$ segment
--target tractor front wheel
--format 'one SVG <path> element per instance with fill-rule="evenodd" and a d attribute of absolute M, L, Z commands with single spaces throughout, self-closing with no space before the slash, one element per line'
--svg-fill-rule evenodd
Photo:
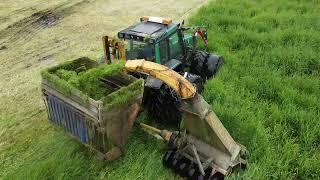
<path fill-rule="evenodd" d="M 191 61 L 191 65 L 190 72 L 194 74 L 196 74 L 202 77 L 204 81 L 211 78 L 215 76 L 218 71 L 223 63 L 223 57 L 217 55 L 213 55 L 206 52 L 197 50 L 198 51 L 194 52 L 193 60 Z"/>

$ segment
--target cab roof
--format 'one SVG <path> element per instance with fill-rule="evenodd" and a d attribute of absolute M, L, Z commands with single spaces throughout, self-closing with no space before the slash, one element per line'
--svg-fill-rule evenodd
<path fill-rule="evenodd" d="M 173 23 L 167 24 L 147 21 L 143 21 L 139 23 L 129 27 L 123 30 L 118 33 L 118 37 L 122 39 L 130 39 L 138 41 L 150 41 L 154 42 L 156 41 L 165 34 L 168 30 L 179 26 L 179 23 L 171 22 Z"/>

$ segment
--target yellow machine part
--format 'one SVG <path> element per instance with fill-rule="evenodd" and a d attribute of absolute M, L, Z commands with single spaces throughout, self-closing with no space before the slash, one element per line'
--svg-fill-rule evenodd
<path fill-rule="evenodd" d="M 182 99 L 188 99 L 193 97 L 196 93 L 196 87 L 194 86 L 187 80 L 179 74 L 173 70 L 163 65 L 155 63 L 150 61 L 142 60 L 128 60 L 125 65 L 125 70 L 128 72 L 140 72 L 148 74 L 154 77 L 163 81 L 164 82 L 178 93 Z"/>
<path fill-rule="evenodd" d="M 121 59 L 125 60 L 126 58 L 125 50 L 125 46 L 124 42 L 118 39 L 112 38 L 111 38 L 108 36 L 103 36 L 102 39 L 104 51 L 105 61 L 108 64 L 110 64 L 113 59 Z"/>

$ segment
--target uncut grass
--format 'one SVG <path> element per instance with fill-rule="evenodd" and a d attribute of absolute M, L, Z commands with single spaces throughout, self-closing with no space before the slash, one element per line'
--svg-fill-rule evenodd
<path fill-rule="evenodd" d="M 320 110 L 320 57 L 320 5 L 319 1 L 287 1 L 283 0 L 271 1 L 245 1 L 219 0 L 201 9 L 198 14 L 192 17 L 190 22 L 194 25 L 207 25 L 209 34 L 209 50 L 223 55 L 226 61 L 217 79 L 211 80 L 206 84 L 204 94 L 205 98 L 213 107 L 225 126 L 235 139 L 246 146 L 249 151 L 248 161 L 249 165 L 247 170 L 231 176 L 231 178 L 258 179 L 320 179 L 320 124 L 319 120 Z"/>

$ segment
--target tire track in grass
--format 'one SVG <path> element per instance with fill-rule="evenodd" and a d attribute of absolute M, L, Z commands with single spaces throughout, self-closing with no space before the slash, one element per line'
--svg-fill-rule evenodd
<path fill-rule="evenodd" d="M 8 44 L 11 46 L 22 44 L 27 41 L 34 37 L 37 33 L 43 29 L 52 27 L 56 25 L 64 18 L 74 13 L 77 9 L 86 4 L 90 2 L 86 0 L 82 0 L 73 4 L 69 3 L 64 3 L 55 7 L 48 9 L 39 11 L 34 13 L 30 16 L 24 18 L 15 23 L 8 26 L 4 30 L 0 31 L 0 45 L 8 46 Z"/>

